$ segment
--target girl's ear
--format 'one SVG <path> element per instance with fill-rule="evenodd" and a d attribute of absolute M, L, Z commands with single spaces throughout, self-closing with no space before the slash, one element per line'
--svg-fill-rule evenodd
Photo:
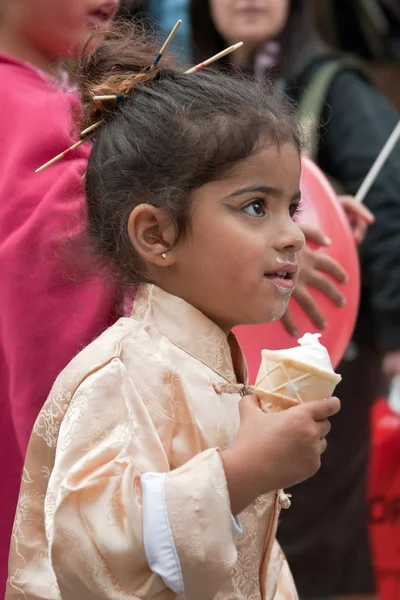
<path fill-rule="evenodd" d="M 176 238 L 176 229 L 169 215 L 163 210 L 148 204 L 140 204 L 131 212 L 128 223 L 128 231 L 131 242 L 138 255 L 146 262 L 159 266 L 170 266 L 175 263 L 175 258 L 173 249 Z"/>

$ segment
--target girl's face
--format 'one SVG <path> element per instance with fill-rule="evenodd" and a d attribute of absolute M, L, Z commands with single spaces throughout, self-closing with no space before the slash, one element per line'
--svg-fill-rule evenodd
<path fill-rule="evenodd" d="M 297 254 L 304 246 L 304 236 L 294 219 L 299 205 L 300 160 L 298 151 L 292 143 L 286 143 L 279 148 L 270 145 L 234 167 L 223 179 L 206 184 L 194 192 L 190 227 L 182 242 L 172 251 L 174 263 L 169 270 L 169 281 L 164 282 L 167 290 L 187 300 L 226 331 L 237 325 L 270 322 L 281 318 L 285 312 L 298 275 Z"/>
<path fill-rule="evenodd" d="M 33 46 L 37 48 L 45 55 L 52 58 L 75 58 L 79 47 L 94 31 L 108 28 L 119 5 L 119 0 L 8 0 L 12 5 L 15 25 L 21 35 Z"/>
<path fill-rule="evenodd" d="M 227 44 L 232 44 L 238 41 L 242 41 L 247 45 L 255 47 L 277 37 L 285 26 L 289 11 L 289 0 L 209 0 L 209 3 L 212 19 L 217 30 Z"/>

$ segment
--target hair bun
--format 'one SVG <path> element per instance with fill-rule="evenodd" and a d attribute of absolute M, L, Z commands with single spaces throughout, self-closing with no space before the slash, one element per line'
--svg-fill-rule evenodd
<path fill-rule="evenodd" d="M 89 98 L 84 104 L 84 108 L 85 116 L 82 124 L 82 128 L 88 127 L 100 120 L 104 120 L 108 114 L 113 113 L 115 109 L 114 103 L 122 99 L 123 96 L 130 95 L 136 89 L 152 80 L 157 74 L 159 70 L 156 69 L 150 72 L 126 74 L 122 73 L 118 74 L 111 74 L 108 78 L 101 82 L 92 86 L 88 85 L 87 88 L 89 94 Z M 104 96 L 115 96 L 115 99 L 104 98 Z"/>
<path fill-rule="evenodd" d="M 78 74 L 78 81 L 81 89 L 84 113 L 81 129 L 85 129 L 100 120 L 104 120 L 115 113 L 118 103 L 111 100 L 96 100 L 96 96 L 106 96 L 129 95 L 136 90 L 149 83 L 166 67 L 172 68 L 177 66 L 169 55 L 163 55 L 162 64 L 150 71 L 151 66 L 158 55 L 161 45 L 154 37 L 150 38 L 145 34 L 142 25 L 117 21 L 98 44 L 96 39 L 89 41 L 89 48 L 94 46 L 94 50 L 85 53 L 79 65 Z"/>

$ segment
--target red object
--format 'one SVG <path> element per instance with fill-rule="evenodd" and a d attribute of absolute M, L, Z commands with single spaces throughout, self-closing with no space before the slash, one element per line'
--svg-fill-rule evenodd
<path fill-rule="evenodd" d="M 26 448 L 34 422 L 58 374 L 81 348 L 92 340 L 113 319 L 114 291 L 96 276 L 89 281 L 71 281 L 66 273 L 70 249 L 65 244 L 67 235 L 78 233 L 85 225 L 81 179 L 86 164 L 89 148 L 83 147 L 38 175 L 34 170 L 72 144 L 70 112 L 73 105 L 79 109 L 78 99 L 60 90 L 53 80 L 48 81 L 28 66 L 0 55 L 0 165 L 0 383 L 0 598 L 4 598 L 9 544 Z"/>
<path fill-rule="evenodd" d="M 334 367 L 340 362 L 351 338 L 358 311 L 360 288 L 360 277 L 358 256 L 352 233 L 345 214 L 340 205 L 336 193 L 322 171 L 309 159 L 302 158 L 301 188 L 303 205 L 299 220 L 319 229 L 333 241 L 331 246 L 320 250 L 338 261 L 345 269 L 350 277 L 348 283 L 339 286 L 347 297 L 347 305 L 338 309 L 331 301 L 318 291 L 310 288 L 311 293 L 328 323 L 327 329 L 320 332 L 322 336 L 321 341 L 329 351 Z M 248 362 L 250 381 L 254 382 L 259 366 L 263 347 L 274 350 L 295 346 L 297 339 L 288 334 L 281 323 L 238 327 L 236 333 Z M 293 298 L 290 303 L 290 308 L 301 336 L 307 332 L 319 332 Z"/>
<path fill-rule="evenodd" d="M 370 512 L 370 527 L 371 545 L 379 600 L 395 600 L 400 599 L 400 414 L 393 413 L 384 399 L 379 399 L 372 410 L 372 444 L 369 498 Z"/>

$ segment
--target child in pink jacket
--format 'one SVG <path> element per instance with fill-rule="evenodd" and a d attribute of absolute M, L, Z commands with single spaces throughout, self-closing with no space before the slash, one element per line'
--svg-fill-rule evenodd
<path fill-rule="evenodd" d="M 34 422 L 57 375 L 77 352 L 113 321 L 115 312 L 115 289 L 105 276 L 86 278 L 77 274 L 67 242 L 84 228 L 82 177 L 89 149 L 84 146 L 40 174 L 35 174 L 35 169 L 73 143 L 71 136 L 71 105 L 79 109 L 79 98 L 70 87 L 60 67 L 61 60 L 73 58 L 84 35 L 108 26 L 117 7 L 117 0 L 1 0 L 0 5 L 0 260 L 0 474 L 2 483 L 0 493 L 0 597 L 6 580 L 9 543 L 26 448 Z"/>

